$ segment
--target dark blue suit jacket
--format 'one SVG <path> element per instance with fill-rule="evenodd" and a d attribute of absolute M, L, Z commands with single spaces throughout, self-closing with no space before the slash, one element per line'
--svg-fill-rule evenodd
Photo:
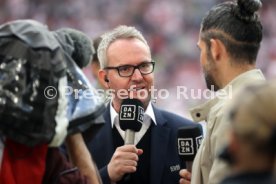
<path fill-rule="evenodd" d="M 177 151 L 177 132 L 178 128 L 193 123 L 189 120 L 183 118 L 174 114 L 153 107 L 157 124 L 156 126 L 152 126 L 151 137 L 150 177 L 150 184 L 175 184 L 179 182 L 180 176 L 179 178 L 180 163 Z M 107 108 L 104 117 L 106 123 L 99 131 L 93 140 L 87 143 L 88 148 L 90 152 L 100 171 L 101 176 L 104 184 L 110 183 L 109 177 L 107 171 L 107 166 L 115 150 L 113 145 L 112 136 L 111 122 L 110 117 L 110 110 L 111 109 Z"/>

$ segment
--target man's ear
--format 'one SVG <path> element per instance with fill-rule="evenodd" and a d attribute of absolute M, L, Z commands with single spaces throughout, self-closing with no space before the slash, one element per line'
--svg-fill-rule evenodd
<path fill-rule="evenodd" d="M 216 61 L 221 61 L 225 60 L 226 54 L 227 54 L 225 46 L 219 39 L 210 39 L 211 44 L 211 48 L 210 48 L 212 56 L 215 60 Z"/>
<path fill-rule="evenodd" d="M 106 80 L 107 76 L 107 72 L 105 70 L 101 69 L 100 69 L 98 73 L 98 78 L 102 86 L 104 86 L 107 90 L 109 88 L 109 84 Z"/>

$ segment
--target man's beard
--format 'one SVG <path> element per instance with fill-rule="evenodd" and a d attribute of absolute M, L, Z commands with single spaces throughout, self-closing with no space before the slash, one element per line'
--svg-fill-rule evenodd
<path fill-rule="evenodd" d="M 203 68 L 205 81 L 206 83 L 207 88 L 212 91 L 218 91 L 220 88 L 217 84 L 214 77 L 213 76 L 216 69 L 215 64 L 214 66 L 215 61 L 210 52 L 210 49 L 207 53 L 207 57 L 208 63 L 207 67 Z"/>
<path fill-rule="evenodd" d="M 216 91 L 220 89 L 218 85 L 216 83 L 212 75 L 206 71 L 205 70 L 204 74 L 206 85 L 208 89 L 212 91 Z"/>

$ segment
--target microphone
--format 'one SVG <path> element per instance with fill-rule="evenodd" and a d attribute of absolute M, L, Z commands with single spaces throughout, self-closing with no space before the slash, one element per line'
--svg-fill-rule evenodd
<path fill-rule="evenodd" d="M 141 101 L 137 99 L 124 99 L 122 102 L 119 115 L 119 122 L 121 129 L 125 131 L 125 140 L 124 144 L 126 145 L 129 144 L 134 144 L 135 132 L 137 132 L 141 129 L 144 118 L 144 110 L 143 105 Z"/>
<path fill-rule="evenodd" d="M 181 168 L 185 168 L 185 164 L 187 169 L 187 170 L 191 172 L 192 168 L 193 161 L 201 143 L 203 137 L 202 134 L 202 129 L 200 124 L 192 124 L 194 125 L 190 125 L 183 127 L 179 128 L 177 134 L 178 154 L 179 155 Z M 186 161 L 186 165 L 185 163 Z"/>
<path fill-rule="evenodd" d="M 140 131 L 144 118 L 144 110 L 143 105 L 141 101 L 137 99 L 124 99 L 121 104 L 119 115 L 119 124 L 121 128 L 121 129 L 125 131 L 125 139 L 124 144 L 127 145 L 134 145 L 135 133 Z M 122 179 L 122 181 L 129 182 L 131 177 L 131 175 L 130 174 L 126 174 Z"/>
<path fill-rule="evenodd" d="M 70 55 L 74 60 L 79 67 L 82 68 L 86 66 L 91 62 L 93 55 L 95 52 L 93 45 L 93 44 L 90 38 L 82 32 L 74 29 L 68 28 L 62 28 L 55 31 L 53 33 L 57 35 L 59 41 L 63 48 L 67 53 L 71 53 Z"/>

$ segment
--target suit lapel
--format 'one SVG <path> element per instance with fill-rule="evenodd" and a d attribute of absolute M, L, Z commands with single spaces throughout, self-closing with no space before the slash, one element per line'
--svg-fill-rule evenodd
<path fill-rule="evenodd" d="M 155 118 L 156 116 L 157 125 L 152 127 L 151 148 L 151 166 L 150 171 L 151 169 L 151 174 L 150 183 L 158 184 L 161 183 L 161 177 L 164 169 L 166 157 L 167 150 L 169 139 L 170 129 L 164 126 L 167 123 L 160 110 L 154 108 Z"/>

